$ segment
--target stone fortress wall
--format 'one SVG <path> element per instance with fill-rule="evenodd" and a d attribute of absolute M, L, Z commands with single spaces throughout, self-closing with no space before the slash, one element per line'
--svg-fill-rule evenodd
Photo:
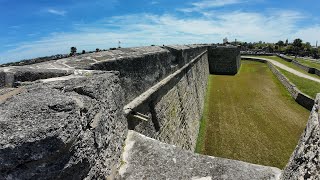
<path fill-rule="evenodd" d="M 121 49 L 84 55 L 77 57 L 19 67 L 8 67 L 1 69 L 1 87 L 16 87 L 19 91 L 7 92 L 6 88 L 0 90 L 0 100 L 4 99 L 0 105 L 0 125 L 5 131 L 1 131 L 0 150 L 0 179 L 15 178 L 20 179 L 27 178 L 60 178 L 93 179 L 112 176 L 115 172 L 120 163 L 120 157 L 128 129 L 131 129 L 164 142 L 169 143 L 188 150 L 194 150 L 202 113 L 209 71 L 208 67 L 208 45 L 191 45 L 187 46 L 145 47 Z M 123 113 L 124 106 L 129 107 L 127 113 Z M 149 92 L 147 99 L 143 95 Z"/>
<path fill-rule="evenodd" d="M 320 179 L 319 157 L 320 153 L 320 97 L 319 93 L 316 98 L 315 103 L 310 115 L 309 120 L 307 123 L 306 128 L 301 136 L 297 146 L 290 158 L 289 162 L 283 171 L 282 176 L 281 174 L 281 179 L 285 180 L 288 179 Z"/>
<path fill-rule="evenodd" d="M 219 47 L 208 45 L 185 45 L 183 46 L 157 46 L 119 49 L 31 65 L 20 67 L 7 67 L 0 70 L 0 86 L 17 88 L 0 88 L 0 126 L 3 130 L 0 134 L 0 179 L 106 179 L 114 179 L 117 175 L 119 167 L 125 164 L 120 158 L 125 149 L 132 149 L 132 145 L 124 142 L 130 129 L 149 137 L 185 150 L 194 150 L 203 109 L 208 77 L 209 73 L 226 74 L 236 74 L 240 66 L 240 52 L 237 48 L 229 47 Z M 243 177 L 255 177 L 263 169 L 267 172 L 263 177 L 273 176 L 279 172 L 269 168 L 253 166 L 243 162 L 242 165 L 250 169 L 253 174 L 247 174 Z M 219 159 L 219 169 L 227 168 L 229 172 L 238 173 L 231 170 L 235 165 L 233 160 L 225 160 Z M 143 157 L 143 153 L 148 153 L 146 149 L 139 150 L 138 154 Z M 219 177 L 224 178 L 226 174 L 219 172 Z"/>

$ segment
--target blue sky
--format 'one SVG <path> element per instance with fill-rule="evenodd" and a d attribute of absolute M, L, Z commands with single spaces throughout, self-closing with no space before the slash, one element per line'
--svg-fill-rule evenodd
<path fill-rule="evenodd" d="M 290 41 L 298 37 L 313 44 L 320 39 L 320 3 L 316 0 L 226 0 L 131 0 L 98 0 L 92 1 L 80 0 L 0 0 L 0 63 L 35 57 L 69 52 L 71 46 L 76 46 L 78 50 L 93 50 L 97 48 L 104 49 L 117 46 L 118 41 L 122 41 L 122 47 L 128 47 L 148 45 L 206 43 L 220 43 L 225 36 L 230 40 L 237 39 L 241 41 L 256 41 L 275 42 L 286 39 Z"/>

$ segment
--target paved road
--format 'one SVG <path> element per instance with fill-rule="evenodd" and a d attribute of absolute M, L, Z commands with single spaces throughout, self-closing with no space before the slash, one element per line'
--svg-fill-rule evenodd
<path fill-rule="evenodd" d="M 315 81 L 320 83 L 320 79 L 316 78 L 300 72 L 285 65 L 274 60 L 269 59 L 265 58 L 258 57 L 242 56 L 240 57 L 244 58 L 248 58 L 257 59 L 266 60 L 270 62 L 274 65 L 282 69 L 292 73 L 300 77 L 302 77 L 310 80 Z"/>

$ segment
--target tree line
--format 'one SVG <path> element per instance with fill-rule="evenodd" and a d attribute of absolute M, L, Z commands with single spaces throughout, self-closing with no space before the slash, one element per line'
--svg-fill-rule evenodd
<path fill-rule="evenodd" d="M 288 39 L 284 41 L 282 40 L 277 41 L 279 42 L 274 43 L 270 43 L 262 42 L 262 41 L 250 43 L 244 42 L 231 42 L 230 44 L 236 45 L 241 47 L 241 50 L 246 51 L 262 51 L 272 53 L 279 53 L 298 56 L 303 56 L 301 57 L 307 56 L 312 57 L 318 59 L 320 54 L 320 47 L 312 47 L 310 43 L 311 42 L 303 42 L 300 38 L 296 38 L 298 39 L 295 39 L 291 42 L 288 41 Z"/>

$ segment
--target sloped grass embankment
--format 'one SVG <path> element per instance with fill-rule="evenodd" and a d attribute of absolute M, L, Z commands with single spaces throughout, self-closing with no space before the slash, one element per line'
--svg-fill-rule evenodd
<path fill-rule="evenodd" d="M 311 74 L 303 70 L 292 63 L 290 62 L 288 62 L 279 57 L 275 56 L 251 56 L 254 57 L 260 57 L 269 59 L 274 60 L 287 66 L 300 72 L 312 77 L 320 79 L 320 77 L 314 74 Z"/>
<path fill-rule="evenodd" d="M 283 168 L 288 161 L 290 156 L 297 144 L 299 138 L 305 127 L 310 112 L 295 102 L 290 95 L 269 69 L 266 64 L 255 62 L 243 61 L 240 71 L 236 76 L 226 76 L 210 75 L 209 79 L 204 113 L 201 124 L 197 145 L 196 152 L 208 155 L 233 159 L 259 164 Z"/>

